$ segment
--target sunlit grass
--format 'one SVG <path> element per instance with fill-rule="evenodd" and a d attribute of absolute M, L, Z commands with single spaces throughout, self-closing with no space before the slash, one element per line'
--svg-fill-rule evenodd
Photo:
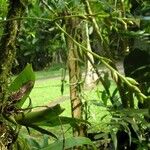
<path fill-rule="evenodd" d="M 65 67 L 65 65 L 63 64 L 52 64 L 50 67 L 46 68 L 42 71 L 37 71 L 36 74 L 36 79 L 44 79 L 49 78 L 60 77 L 62 73 L 62 69 L 66 68 Z"/>
<path fill-rule="evenodd" d="M 65 111 L 61 114 L 67 116 L 71 116 L 71 109 L 69 97 L 69 88 L 68 77 L 67 75 L 66 80 L 67 82 L 65 83 L 63 95 L 61 93 L 61 74 L 60 67 L 58 70 L 58 68 L 55 70 L 48 71 L 46 76 L 43 76 L 43 71 L 39 72 L 36 72 L 37 79 L 34 87 L 30 95 L 30 98 L 31 96 L 33 106 L 43 106 L 57 100 L 65 99 L 60 103 L 61 107 L 65 108 Z M 95 127 L 101 129 L 100 123 L 102 124 L 108 121 L 109 121 L 109 117 L 106 117 L 102 122 L 101 118 L 105 115 L 109 113 L 108 112 L 105 108 L 98 105 L 94 105 L 93 102 L 93 101 L 102 102 L 98 96 L 97 95 L 97 90 L 103 90 L 103 88 L 101 84 L 91 90 L 84 90 L 81 94 L 82 100 L 83 98 L 83 104 L 86 100 L 87 101 L 89 110 L 88 113 L 89 119 L 91 123 L 95 124 Z M 49 76 L 49 74 L 53 74 L 53 77 Z M 46 73 L 45 70 L 44 73 Z M 65 96 L 66 98 L 66 99 L 64 98 Z M 102 126 L 103 128 L 105 127 L 103 126 Z"/>
<path fill-rule="evenodd" d="M 62 85 L 61 78 L 61 66 L 57 66 L 55 70 L 55 68 L 48 69 L 47 71 L 42 71 L 36 72 L 35 71 L 36 79 L 35 85 L 30 95 L 32 102 L 33 107 L 40 106 L 44 106 L 48 104 L 57 100 L 60 100 L 60 104 L 62 108 L 65 108 L 64 112 L 60 115 L 66 116 L 70 116 L 71 118 L 71 108 L 69 96 L 69 91 L 68 74 L 66 77 L 66 82 L 64 86 L 64 91 L 62 96 L 61 89 L 61 83 Z M 109 111 L 106 110 L 106 108 L 101 106 L 102 101 L 100 97 L 98 97 L 97 92 L 98 91 L 102 91 L 103 89 L 102 85 L 100 83 L 97 87 L 96 85 L 93 89 L 87 89 L 82 91 L 81 96 L 83 103 L 87 101 L 88 107 L 88 120 L 91 124 L 91 126 L 89 126 L 89 130 L 92 131 L 108 131 L 107 122 L 108 124 L 110 120 L 110 116 Z M 66 132 L 65 136 L 67 136 L 71 135 L 72 130 L 67 130 L 71 127 L 68 125 L 63 126 L 65 134 Z M 56 134 L 60 134 L 61 130 L 61 127 L 54 127 L 49 129 L 55 133 Z M 113 90 L 115 87 L 112 83 L 112 85 L 111 89 Z M 105 116 L 107 116 L 102 120 L 100 119 Z M 95 102 L 99 105 L 95 105 L 94 103 Z"/>

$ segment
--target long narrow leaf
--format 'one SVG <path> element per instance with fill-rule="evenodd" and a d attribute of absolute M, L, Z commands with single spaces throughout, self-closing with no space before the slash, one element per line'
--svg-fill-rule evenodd
<path fill-rule="evenodd" d="M 29 127 L 34 129 L 38 131 L 43 134 L 46 134 L 53 137 L 53 138 L 58 139 L 56 135 L 49 131 L 38 126 L 34 125 L 29 125 Z"/>
<path fill-rule="evenodd" d="M 56 105 L 52 107 L 47 107 L 41 110 L 33 111 L 26 114 L 16 114 L 15 118 L 17 123 L 22 124 L 20 125 L 30 126 L 28 125 L 36 123 L 41 122 L 46 121 L 46 122 L 51 120 L 57 117 L 65 110 L 61 108 L 59 104 L 57 105 Z"/>
<path fill-rule="evenodd" d="M 73 127 L 80 123 L 89 124 L 89 125 L 91 124 L 87 121 L 80 119 L 73 118 L 69 117 L 62 116 L 58 116 L 52 119 L 47 120 L 49 121 L 45 120 L 41 122 L 39 122 L 33 123 L 39 126 L 47 126 L 51 127 L 67 124 L 69 124 Z"/>
<path fill-rule="evenodd" d="M 115 132 L 113 131 L 111 131 L 111 137 L 113 142 L 114 148 L 116 150 L 117 150 L 117 137 Z"/>

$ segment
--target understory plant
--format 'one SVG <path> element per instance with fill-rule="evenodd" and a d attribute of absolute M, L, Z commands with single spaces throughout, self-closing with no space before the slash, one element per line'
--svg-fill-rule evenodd
<path fill-rule="evenodd" d="M 29 96 L 30 93 L 34 86 L 35 80 L 35 76 L 31 65 L 28 64 L 25 68 L 10 84 L 8 90 L 8 98 L 2 106 L 2 111 L 0 119 L 0 123 L 2 127 L 3 126 L 7 127 L 7 132 L 3 131 L 3 135 L 0 135 L 1 141 L 0 146 L 4 149 L 46 149 L 55 149 L 60 150 L 73 147 L 76 146 L 82 146 L 83 144 L 90 145 L 95 149 L 94 145 L 93 144 L 90 140 L 90 139 L 83 137 L 71 138 L 67 139 L 62 135 L 63 138 L 61 139 L 54 133 L 50 130 L 50 127 L 60 126 L 62 129 L 64 124 L 70 124 L 71 126 L 75 126 L 81 122 L 87 124 L 85 121 L 69 117 L 61 116 L 59 115 L 65 110 L 57 103 L 51 103 L 48 105 L 37 107 L 36 108 L 32 106 L 32 101 Z M 36 141 L 31 138 L 27 138 L 23 137 L 24 140 L 20 140 L 20 131 L 23 126 L 27 129 L 29 133 L 31 128 L 43 134 L 43 135 L 47 135 L 51 137 L 55 140 L 55 142 L 50 144 L 45 141 L 48 139 L 44 139 L 44 143 L 47 143 L 42 145 L 40 144 L 38 145 Z M 9 137 L 9 141 L 8 139 L 6 139 L 8 142 L 5 146 L 1 144 L 4 142 L 1 140 L 5 140 L 5 138 Z M 24 103 L 29 103 L 27 107 L 23 106 Z M 4 134 L 8 134 L 7 136 Z"/>
<path fill-rule="evenodd" d="M 149 116 L 149 105 L 145 106 L 146 107 L 141 108 L 137 105 L 140 103 L 148 103 L 150 100 L 149 96 L 144 95 L 139 88 L 138 83 L 132 78 L 120 76 L 120 77 L 114 72 L 110 73 L 114 80 L 111 79 L 110 75 L 107 71 L 103 71 L 101 74 L 104 82 L 107 89 L 101 90 L 97 90 L 98 99 L 100 100 L 96 101 L 93 101 L 92 104 L 97 106 L 98 107 L 104 107 L 110 113 L 108 113 L 101 118 L 101 121 L 107 117 L 107 116 L 111 117 L 110 121 L 107 123 L 107 127 L 109 130 L 107 133 L 102 131 L 94 131 L 94 133 L 89 132 L 89 138 L 97 143 L 98 146 L 105 149 L 106 148 L 111 147 L 116 150 L 116 149 L 120 150 L 121 149 L 138 149 L 140 150 L 149 149 L 150 145 L 149 144 L 149 139 L 150 139 L 149 135 L 150 131 Z M 125 107 L 120 95 L 118 87 L 123 88 L 124 88 L 124 94 L 127 96 L 125 100 L 130 103 L 130 96 L 132 95 L 128 95 L 128 92 L 132 93 L 133 97 L 134 105 L 134 107 Z M 118 86 L 118 82 L 121 82 L 122 87 Z M 124 78 L 119 78 L 122 77 Z M 116 84 L 115 86 L 113 85 Z"/>

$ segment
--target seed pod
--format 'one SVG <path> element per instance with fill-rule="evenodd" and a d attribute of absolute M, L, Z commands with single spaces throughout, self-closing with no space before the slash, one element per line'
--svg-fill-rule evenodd
<path fill-rule="evenodd" d="M 139 85 L 139 84 L 135 79 L 128 77 L 125 78 L 133 85 Z"/>

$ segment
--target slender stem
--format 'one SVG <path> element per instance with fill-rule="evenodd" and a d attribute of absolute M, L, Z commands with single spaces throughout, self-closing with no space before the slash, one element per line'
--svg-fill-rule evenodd
<path fill-rule="evenodd" d="M 113 62 L 109 59 L 104 57 L 102 57 L 95 53 L 91 51 L 90 51 L 85 47 L 79 43 L 71 36 L 62 28 L 60 26 L 58 23 L 55 23 L 57 27 L 71 39 L 77 46 L 81 47 L 83 51 L 90 53 L 95 57 L 101 60 L 102 63 L 110 70 L 114 73 L 128 85 L 134 92 L 142 98 L 145 99 L 148 97 L 146 96 L 142 93 L 141 92 L 138 87 L 137 87 L 127 80 L 126 77 L 125 77 L 122 75 L 111 66 L 110 66 L 108 62 Z"/>

